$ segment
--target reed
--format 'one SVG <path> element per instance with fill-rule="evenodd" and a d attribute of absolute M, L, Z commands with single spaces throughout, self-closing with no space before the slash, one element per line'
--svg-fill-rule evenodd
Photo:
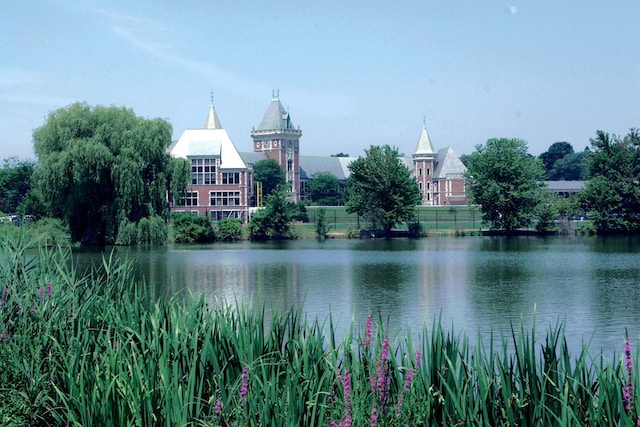
<path fill-rule="evenodd" d="M 332 316 L 324 321 L 306 319 L 299 307 L 267 317 L 264 310 L 239 303 L 211 302 L 203 296 L 182 296 L 164 300 L 151 300 L 146 284 L 134 282 L 131 263 L 106 256 L 101 267 L 82 275 L 74 269 L 70 251 L 62 249 L 47 249 L 21 235 L 0 242 L 0 424 L 5 425 L 241 426 L 248 425 L 361 426 L 447 425 L 456 426 L 517 426 L 632 425 L 638 423 L 637 396 L 638 375 L 632 364 L 638 358 L 629 339 L 621 340 L 622 353 L 610 360 L 589 353 L 587 343 L 576 357 L 569 354 L 562 324 L 550 325 L 540 339 L 536 330 L 514 325 L 510 334 L 480 336 L 472 347 L 466 335 L 445 329 L 438 318 L 423 329 L 419 343 L 408 337 L 389 337 L 381 317 L 364 319 L 361 326 L 354 318 L 347 336 L 338 343 Z"/>

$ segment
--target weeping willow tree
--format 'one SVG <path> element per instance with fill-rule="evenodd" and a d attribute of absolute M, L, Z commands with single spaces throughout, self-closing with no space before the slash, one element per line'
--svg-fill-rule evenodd
<path fill-rule="evenodd" d="M 69 227 L 72 240 L 87 245 L 150 243 L 164 243 L 166 238 L 167 190 L 180 191 L 180 184 L 171 183 L 171 171 L 178 169 L 172 165 L 167 150 L 171 141 L 172 127 L 167 121 L 160 119 L 146 119 L 136 116 L 132 110 L 121 107 L 90 107 L 82 102 L 51 112 L 44 125 L 34 131 L 34 142 L 38 163 L 34 176 L 34 189 L 49 216 L 62 219 Z"/>

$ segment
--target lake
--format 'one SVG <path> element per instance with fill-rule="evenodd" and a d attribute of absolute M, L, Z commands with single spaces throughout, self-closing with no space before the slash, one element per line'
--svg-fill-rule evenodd
<path fill-rule="evenodd" d="M 509 333 L 512 321 L 517 327 L 521 318 L 526 328 L 531 328 L 535 317 L 538 340 L 542 340 L 548 326 L 562 321 L 572 354 L 576 354 L 583 339 L 590 342 L 592 355 L 602 350 L 608 356 L 623 350 L 625 327 L 633 341 L 640 337 L 640 241 L 638 237 L 575 237 L 439 237 L 418 239 L 372 240 L 348 240 L 338 239 L 256 243 L 246 242 L 192 246 L 173 245 L 160 248 L 116 248 L 117 254 L 136 259 L 136 276 L 145 280 L 157 297 L 183 292 L 204 293 L 209 300 L 243 301 L 258 306 L 265 305 L 267 313 L 302 305 L 309 318 L 327 319 L 330 311 L 342 337 L 353 319 L 361 325 L 368 313 L 381 313 L 392 333 L 410 333 L 414 337 L 440 316 L 446 330 L 466 333 L 472 343 L 476 342 L 478 332 L 487 338 L 491 330 Z M 97 262 L 102 254 L 89 250 L 75 252 L 80 266 Z"/>

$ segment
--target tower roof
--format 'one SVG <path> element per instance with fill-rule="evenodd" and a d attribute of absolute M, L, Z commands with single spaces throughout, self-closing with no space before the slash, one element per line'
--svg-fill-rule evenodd
<path fill-rule="evenodd" d="M 206 129 L 222 129 L 222 127 L 213 103 L 213 94 L 211 94 L 211 101 L 210 108 L 207 115 L 203 128 Z"/>
<path fill-rule="evenodd" d="M 272 101 L 267 109 L 260 124 L 256 130 L 262 131 L 269 130 L 295 129 L 290 119 L 289 113 L 283 107 L 279 99 L 279 93 L 274 92 Z"/>
<path fill-rule="evenodd" d="M 414 155 L 431 155 L 435 154 L 432 143 L 431 142 L 426 128 L 426 124 L 423 120 L 423 127 L 416 149 Z"/>

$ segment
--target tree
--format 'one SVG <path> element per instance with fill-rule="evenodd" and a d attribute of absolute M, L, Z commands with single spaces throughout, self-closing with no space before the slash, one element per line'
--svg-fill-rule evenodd
<path fill-rule="evenodd" d="M 326 213 L 325 209 L 321 207 L 318 211 L 318 214 L 315 226 L 316 235 L 320 238 L 326 238 L 331 228 L 331 226 L 327 224 L 326 219 Z"/>
<path fill-rule="evenodd" d="M 582 152 L 574 153 L 570 153 L 555 161 L 553 168 L 547 172 L 547 178 L 550 180 L 583 180 L 587 178 L 588 174 L 586 166 L 586 159 L 589 154 L 588 150 Z"/>
<path fill-rule="evenodd" d="M 541 160 L 545 169 L 548 178 L 551 180 L 550 173 L 554 167 L 555 163 L 559 160 L 570 154 L 574 153 L 574 150 L 571 144 L 565 141 L 556 142 L 551 145 L 548 150 L 540 155 Z"/>
<path fill-rule="evenodd" d="M 339 153 L 338 153 L 330 155 L 330 157 L 349 157 L 349 154 L 341 152 Z"/>
<path fill-rule="evenodd" d="M 270 195 L 266 197 L 266 203 L 264 208 L 259 210 L 254 214 L 249 223 L 249 235 L 251 240 L 275 240 L 288 239 L 293 237 L 290 228 L 292 220 L 293 203 L 288 202 L 288 195 L 285 185 L 279 185 Z"/>
<path fill-rule="evenodd" d="M 254 182 L 262 182 L 262 194 L 264 198 L 269 195 L 280 185 L 285 184 L 286 179 L 285 174 L 278 162 L 272 159 L 267 159 L 256 162 L 254 165 L 253 170 Z"/>
<path fill-rule="evenodd" d="M 329 172 L 320 172 L 312 175 L 307 184 L 307 196 L 311 203 L 321 206 L 339 206 L 344 205 L 346 197 L 345 185 L 334 175 Z"/>
<path fill-rule="evenodd" d="M 536 213 L 536 207 L 543 199 L 543 186 L 544 170 L 540 160 L 529 155 L 527 151 L 527 144 L 524 140 L 500 138 L 501 139 L 489 139 L 485 145 L 478 145 L 469 158 L 468 170 L 466 176 L 470 198 L 473 203 L 481 205 L 483 220 L 489 224 L 492 230 L 503 230 L 510 233 L 518 229 L 529 225 Z"/>
<path fill-rule="evenodd" d="M 587 184 L 585 191 L 581 196 L 583 206 L 588 210 L 598 233 L 624 233 L 640 231 L 640 165 L 640 132 L 636 129 L 632 129 L 624 138 L 597 130 L 595 139 L 590 139 L 593 150 L 588 160 L 588 167 L 591 178 Z"/>
<path fill-rule="evenodd" d="M 62 219 L 69 228 L 72 240 L 87 244 L 112 244 L 116 242 L 120 228 L 131 222 L 137 226 L 142 218 L 165 217 L 167 212 L 166 194 L 170 187 L 167 170 L 169 161 L 167 149 L 171 141 L 172 130 L 170 123 L 160 119 L 145 119 L 135 116 L 132 110 L 116 107 L 90 107 L 82 102 L 51 112 L 45 124 L 34 131 L 35 152 L 40 162 L 34 173 L 34 186 L 49 216 Z"/>
<path fill-rule="evenodd" d="M 28 160 L 21 161 L 17 158 L 13 157 L 5 160 L 0 171 L 0 212 L 11 213 L 16 213 L 24 214 L 33 212 L 19 212 L 19 207 L 31 188 L 32 175 L 35 169 L 35 162 Z"/>
<path fill-rule="evenodd" d="M 169 162 L 169 181 L 170 183 L 169 202 L 174 204 L 174 206 L 182 206 L 186 195 L 186 189 L 191 181 L 191 166 L 189 161 L 183 158 L 174 158 L 172 157 Z"/>
<path fill-rule="evenodd" d="M 418 185 L 411 175 L 411 171 L 400 160 L 398 149 L 385 146 L 372 146 L 365 152 L 365 156 L 357 159 L 348 166 L 351 172 L 350 179 L 349 197 L 346 207 L 347 213 L 356 213 L 370 222 L 373 230 L 383 230 L 385 236 L 389 236 L 392 228 L 399 223 L 411 220 L 415 213 L 415 207 L 420 201 Z"/>

